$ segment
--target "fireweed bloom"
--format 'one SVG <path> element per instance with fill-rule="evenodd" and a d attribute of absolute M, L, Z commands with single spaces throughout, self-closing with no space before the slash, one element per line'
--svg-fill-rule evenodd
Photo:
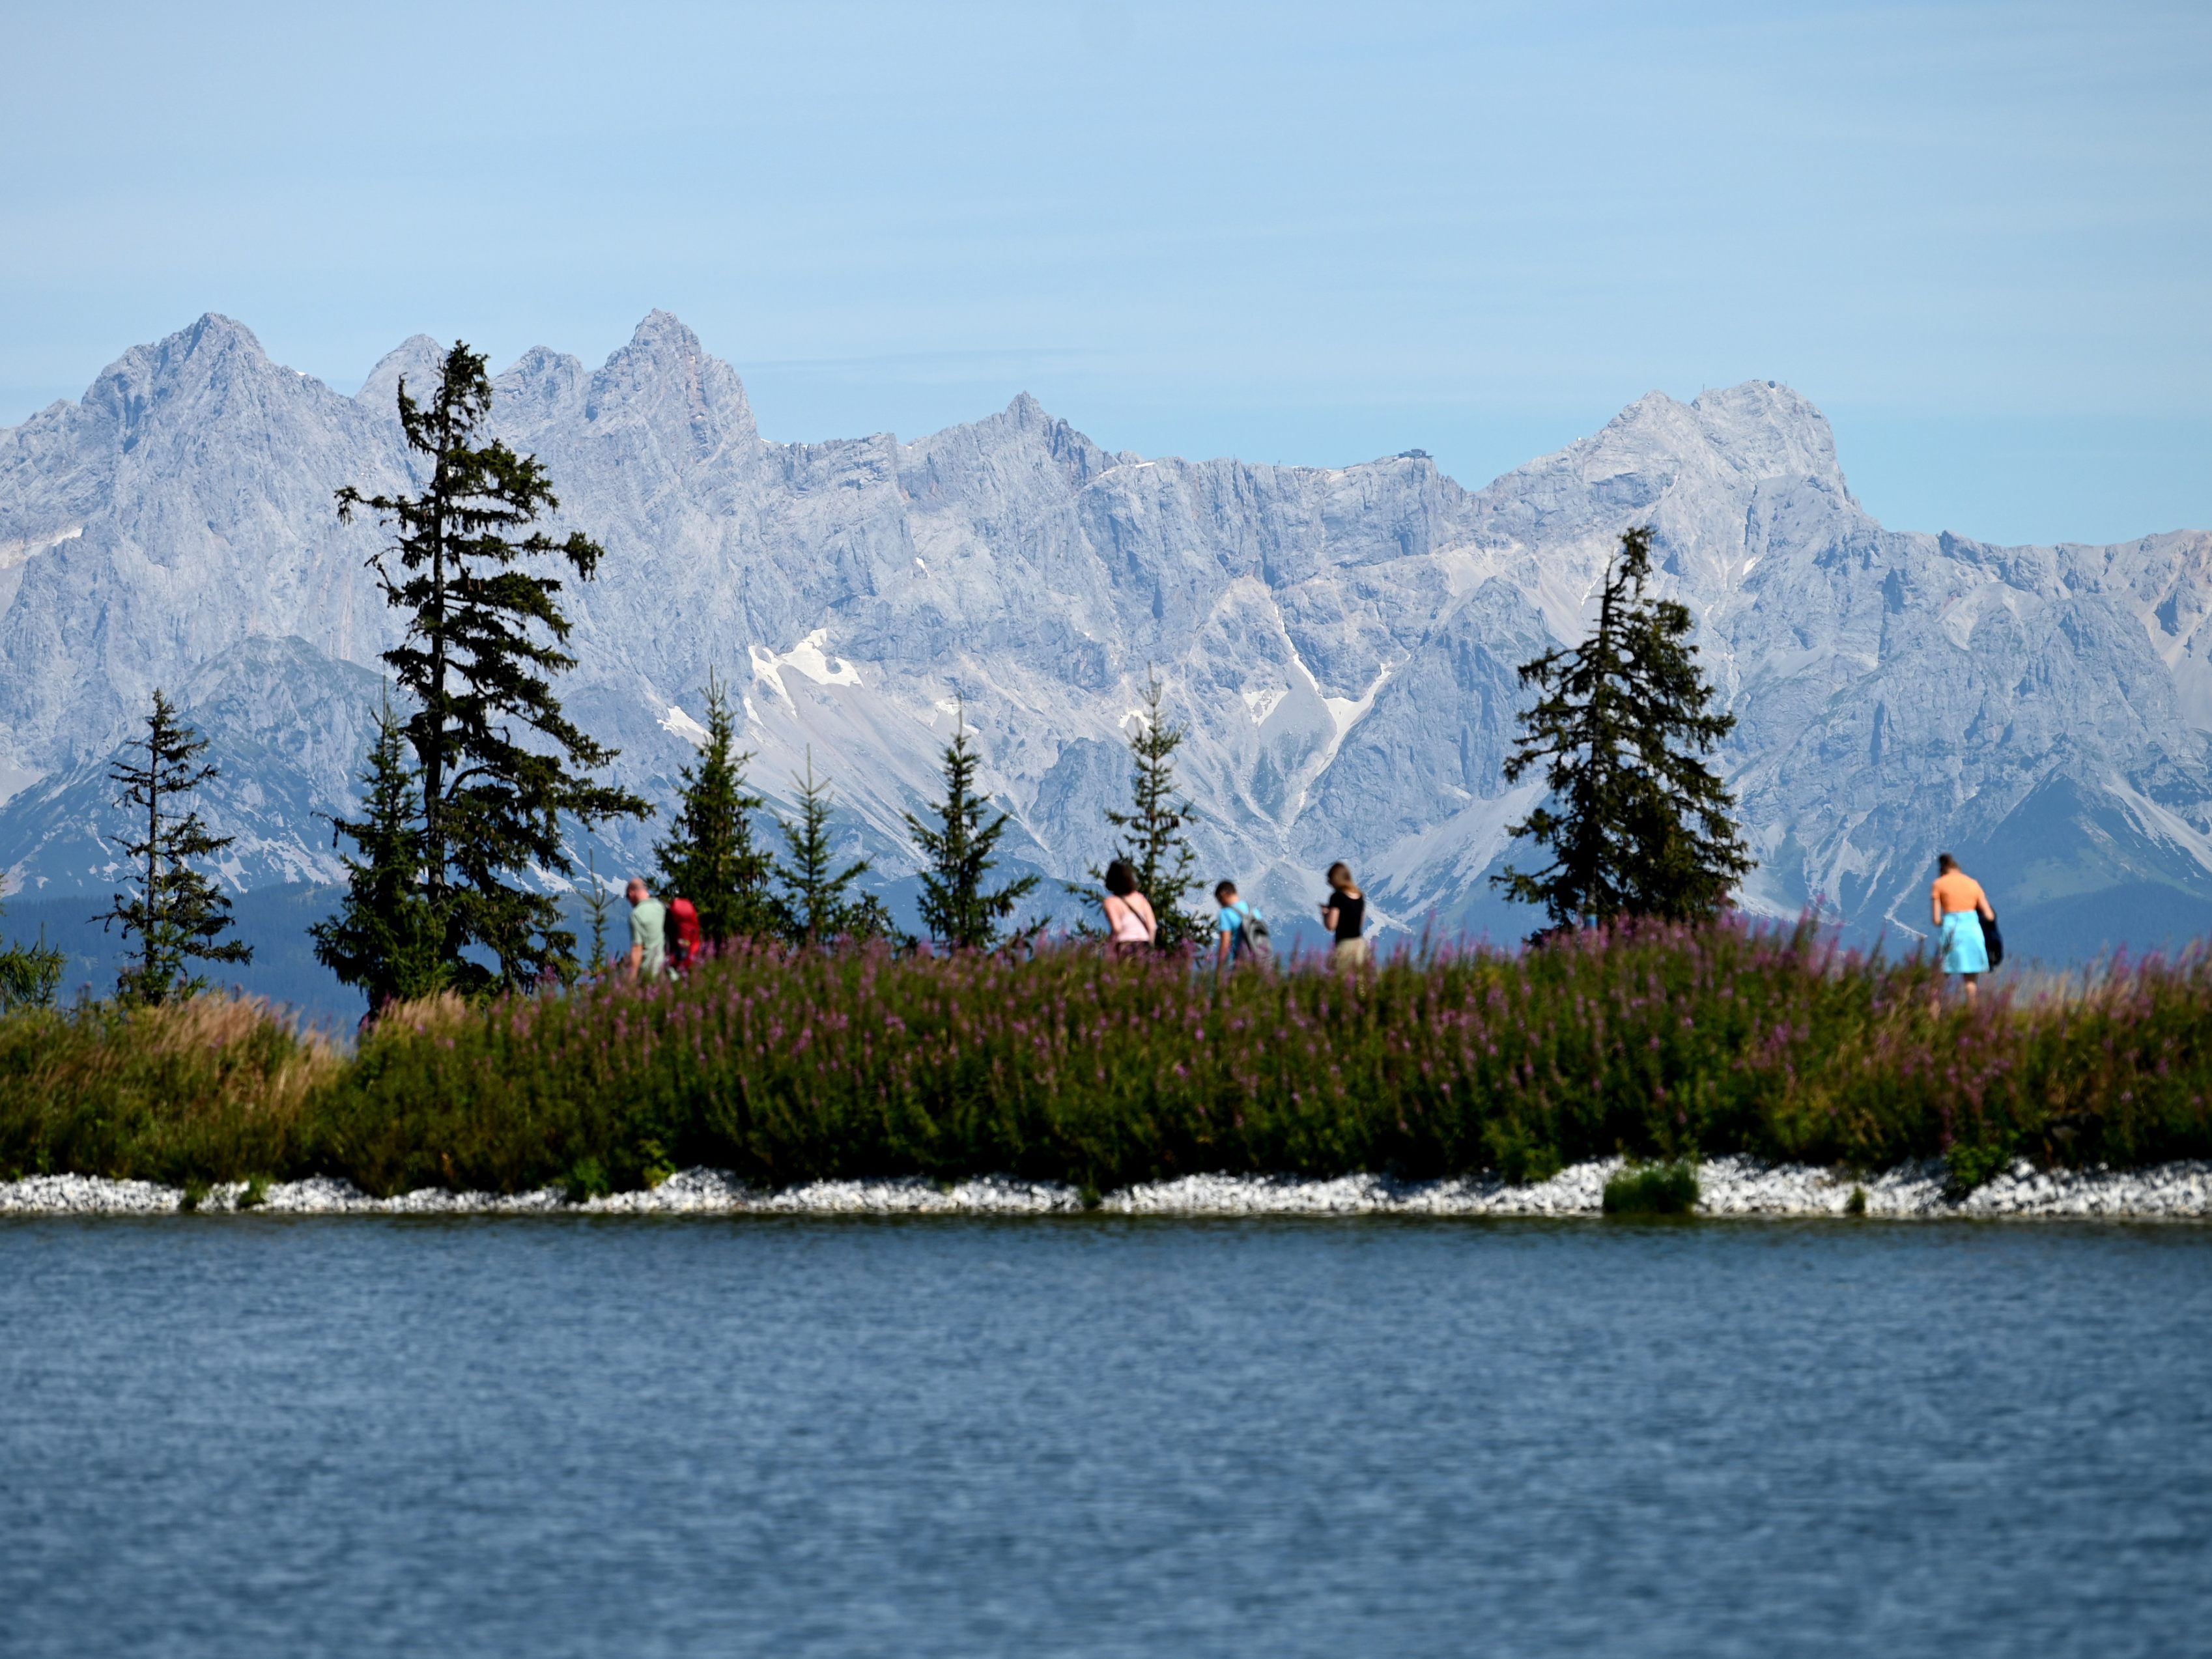
<path fill-rule="evenodd" d="M 679 980 L 597 985 L 385 1021 L 310 1105 L 291 1165 L 343 1174 L 379 1192 L 446 1182 L 501 1191 L 566 1180 L 586 1161 L 619 1188 L 669 1164 L 708 1164 L 770 1185 L 836 1176 L 1006 1175 L 1103 1188 L 1201 1171 L 1447 1176 L 1495 1169 L 1515 1179 L 1618 1150 L 1656 1158 L 1729 1153 L 1868 1168 L 1933 1156 L 1975 1170 L 2016 1155 L 2046 1163 L 2137 1163 L 2212 1153 L 2212 970 L 2202 956 L 2132 963 L 2037 997 L 1938 1006 L 1933 964 L 1850 951 L 1809 925 L 1765 928 L 1733 919 L 1705 927 L 1637 923 L 1563 938 L 1519 955 L 1471 945 L 1401 950 L 1364 982 L 1309 970 L 1217 979 L 1170 955 L 1127 959 L 1052 945 L 1025 957 L 895 955 L 882 948 L 727 951 Z"/>

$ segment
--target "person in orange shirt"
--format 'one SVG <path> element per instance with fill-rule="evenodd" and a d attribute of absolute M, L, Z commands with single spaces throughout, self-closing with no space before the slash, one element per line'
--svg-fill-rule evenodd
<path fill-rule="evenodd" d="M 1978 997 L 1978 975 L 1990 970 L 1990 964 L 1982 919 L 1995 921 L 1995 914 L 1980 884 L 1961 870 L 1952 854 L 1939 854 L 1939 873 L 1931 888 L 1931 918 L 1939 933 L 1942 967 L 1945 972 L 1961 975 L 1969 1003 Z"/>

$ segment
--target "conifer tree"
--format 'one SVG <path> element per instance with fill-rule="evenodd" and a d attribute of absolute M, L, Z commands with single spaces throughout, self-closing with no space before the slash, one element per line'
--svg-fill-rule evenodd
<path fill-rule="evenodd" d="M 15 943 L 0 951 L 0 1014 L 22 1008 L 52 1006 L 69 958 L 66 951 L 46 945 L 43 923 L 37 944 Z"/>
<path fill-rule="evenodd" d="M 775 932 L 777 920 L 769 885 L 773 860 L 754 842 L 751 815 L 763 807 L 763 799 L 746 787 L 745 769 L 753 757 L 737 749 L 737 713 L 720 678 L 709 678 L 706 714 L 707 740 L 698 764 L 682 769 L 678 809 L 669 838 L 655 848 L 662 896 L 690 898 L 699 914 L 702 937 L 715 946 L 739 938 L 763 939 Z"/>
<path fill-rule="evenodd" d="M 348 872 L 347 890 L 337 914 L 309 927 L 316 957 L 343 982 L 364 991 L 373 1013 L 389 1002 L 431 995 L 453 981 L 453 973 L 446 950 L 447 929 L 426 890 L 418 778 L 409 761 L 405 732 L 387 696 L 378 714 L 377 732 L 362 780 L 365 790 L 362 817 L 333 821 L 333 841 L 351 840 L 359 856 L 341 855 Z"/>
<path fill-rule="evenodd" d="M 394 541 L 371 559 L 388 604 L 407 616 L 404 639 L 384 656 L 414 706 L 404 727 L 421 783 L 423 892 L 445 927 L 441 954 L 461 989 L 532 984 L 546 973 L 573 973 L 574 941 L 552 896 L 520 884 L 516 877 L 570 871 L 558 820 L 567 813 L 587 826 L 649 811 L 643 800 L 590 777 L 616 757 L 564 716 L 551 679 L 575 665 L 565 647 L 571 626 L 562 608 L 562 580 L 530 568 L 535 560 L 558 559 L 579 581 L 592 580 L 604 550 L 579 531 L 559 539 L 531 526 L 559 506 L 545 467 L 487 434 L 492 391 L 483 356 L 458 341 L 445 358 L 427 403 L 417 403 L 402 380 L 397 403 L 407 444 L 429 472 L 418 494 L 365 496 L 350 486 L 337 493 L 341 520 L 368 510 L 393 531 Z M 474 945 L 497 958 L 496 975 L 462 954 Z"/>
<path fill-rule="evenodd" d="M 586 974 L 592 977 L 605 972 L 608 963 L 608 921 L 611 906 L 605 890 L 596 872 L 596 849 L 587 850 L 587 874 L 586 882 L 580 884 L 582 900 L 592 923 L 592 942 Z"/>
<path fill-rule="evenodd" d="M 1698 668 L 1687 608 L 1648 597 L 1650 532 L 1641 527 L 1626 532 L 1606 578 L 1595 629 L 1578 648 L 1553 650 L 1520 667 L 1520 678 L 1544 694 L 1522 719 L 1523 731 L 1504 770 L 1510 783 L 1541 763 L 1548 799 L 1509 833 L 1549 848 L 1553 861 L 1534 872 L 1508 867 L 1491 880 L 1518 901 L 1545 906 L 1556 926 L 1603 924 L 1624 915 L 1692 921 L 1715 915 L 1753 865 L 1733 817 L 1734 798 L 1701 758 L 1735 726 L 1734 715 L 1709 712 L 1715 695 Z"/>
<path fill-rule="evenodd" d="M 1190 912 L 1187 899 L 1200 884 L 1194 872 L 1195 854 L 1182 826 L 1193 810 L 1190 801 L 1176 798 L 1173 757 L 1188 735 L 1187 728 L 1170 724 L 1164 713 L 1165 689 L 1155 672 L 1148 678 L 1145 708 L 1128 739 L 1132 762 L 1133 811 L 1106 812 L 1107 820 L 1124 836 L 1114 855 L 1130 865 L 1157 920 L 1156 946 L 1164 951 L 1208 938 L 1213 924 Z M 1093 866 L 1088 872 L 1093 881 L 1103 884 L 1103 870 Z"/>
<path fill-rule="evenodd" d="M 221 852 L 234 838 L 210 836 L 196 810 L 184 810 L 193 790 L 220 775 L 216 765 L 200 762 L 208 742 L 181 720 L 161 690 L 155 690 L 143 749 L 145 759 L 117 761 L 109 778 L 122 788 L 115 804 L 131 814 L 131 829 L 118 845 L 142 872 L 138 894 L 115 893 L 113 908 L 94 919 L 137 939 L 137 951 L 118 976 L 118 997 L 155 1006 L 187 998 L 207 988 L 205 979 L 186 972 L 191 961 L 243 964 L 252 960 L 251 946 L 221 936 L 231 927 L 228 899 L 189 861 Z"/>
<path fill-rule="evenodd" d="M 940 823 L 933 830 L 909 812 L 904 819 L 926 860 L 920 906 L 922 922 L 931 938 L 950 949 L 989 950 L 1003 943 L 1000 927 L 1037 883 L 1036 875 L 1024 876 L 996 890 L 986 888 L 985 878 L 996 864 L 995 848 L 1009 820 L 1004 812 L 986 822 L 989 802 L 974 791 L 980 758 L 968 744 L 963 699 L 955 708 L 955 736 L 943 756 L 946 791 L 944 801 L 930 809 Z M 1016 938 L 1034 931 L 1032 927 L 1016 930 Z"/>
<path fill-rule="evenodd" d="M 812 769 L 810 747 L 805 776 L 793 778 L 799 793 L 799 820 L 777 819 L 790 857 L 775 862 L 775 876 L 782 890 L 779 899 L 783 935 L 793 944 L 816 946 L 842 939 L 894 939 L 897 932 L 879 896 L 872 893 L 853 894 L 854 884 L 872 866 L 865 857 L 836 871 L 829 830 L 832 807 L 828 784 L 817 780 Z"/>

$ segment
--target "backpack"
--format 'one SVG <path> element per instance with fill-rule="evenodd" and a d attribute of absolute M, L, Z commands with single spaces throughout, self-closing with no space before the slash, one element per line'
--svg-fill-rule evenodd
<path fill-rule="evenodd" d="M 691 967 L 703 954 L 703 940 L 696 908 L 688 898 L 678 896 L 671 900 L 667 904 L 668 921 L 665 941 L 670 970 L 679 973 Z"/>
<path fill-rule="evenodd" d="M 1243 916 L 1242 955 L 1263 963 L 1272 963 L 1273 958 L 1272 934 L 1265 917 L 1247 902 L 1240 898 L 1237 904 Z"/>

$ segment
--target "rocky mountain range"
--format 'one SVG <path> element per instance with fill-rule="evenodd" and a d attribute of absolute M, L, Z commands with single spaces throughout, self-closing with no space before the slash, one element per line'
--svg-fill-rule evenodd
<path fill-rule="evenodd" d="M 1955 850 L 1992 890 L 2019 950 L 2055 959 L 2212 928 L 2212 534 L 2180 531 L 2114 546 L 2008 547 L 1882 528 L 1850 494 L 1826 419 L 1789 387 L 1758 380 L 1681 403 L 1654 392 L 1594 434 L 1470 493 L 1416 453 L 1333 470 L 1110 453 L 1024 395 L 990 417 L 921 438 L 785 444 L 761 437 L 738 376 L 672 316 L 655 312 L 599 369 L 540 347 L 498 377 L 494 420 L 507 440 L 548 463 L 569 525 L 607 547 L 599 580 L 574 590 L 570 712 L 621 750 L 621 780 L 664 802 L 695 738 L 710 673 L 742 696 L 755 780 L 779 801 L 807 756 L 834 783 L 848 833 L 895 890 L 914 864 L 900 816 L 928 798 L 957 709 L 965 709 L 1020 863 L 1070 878 L 1109 852 L 1103 810 L 1127 795 L 1126 738 L 1152 671 L 1190 734 L 1182 771 L 1203 871 L 1232 874 L 1279 916 L 1309 913 L 1329 860 L 1349 860 L 1389 924 L 1518 934 L 1534 918 L 1495 902 L 1484 882 L 1532 794 L 1501 779 L 1522 700 L 1515 665 L 1582 629 L 1595 584 L 1623 529 L 1652 526 L 1667 590 L 1692 608 L 1705 663 L 1741 721 L 1723 757 L 1760 863 L 1744 902 L 1778 917 L 1812 907 L 1856 933 L 1912 935 L 1938 848 Z M 119 359 L 86 392 L 0 435 L 0 863 L 24 896 L 106 891 L 118 878 L 106 766 L 162 686 L 210 737 L 224 775 L 204 803 L 214 827 L 236 836 L 222 872 L 239 890 L 333 878 L 328 817 L 350 803 L 394 624 L 364 565 L 379 532 L 337 521 L 333 491 L 408 487 L 394 390 L 432 375 L 441 347 L 417 336 L 384 359 L 354 397 L 271 362 L 246 327 L 213 314 Z M 603 869 L 643 857 L 649 825 L 605 848 Z"/>

